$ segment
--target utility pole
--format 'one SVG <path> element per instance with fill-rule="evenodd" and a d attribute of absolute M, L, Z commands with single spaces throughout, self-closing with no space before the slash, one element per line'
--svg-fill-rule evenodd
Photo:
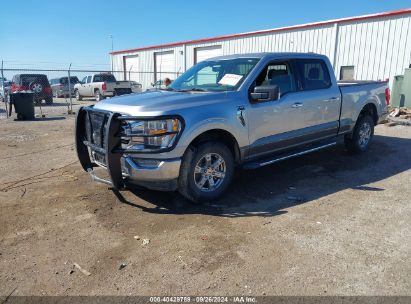
<path fill-rule="evenodd" d="M 111 53 L 112 53 L 114 49 L 113 35 L 111 34 L 109 34 L 109 38 L 111 39 Z M 113 59 L 112 54 L 110 55 L 111 67 L 111 71 L 113 74 Z"/>
<path fill-rule="evenodd" d="M 70 75 L 71 67 L 72 63 L 70 63 L 68 71 L 68 86 L 69 96 L 70 104 L 70 108 L 68 112 L 70 112 L 67 114 L 73 114 L 72 109 L 72 102 L 71 85 L 71 78 L 70 80 L 71 73 Z"/>

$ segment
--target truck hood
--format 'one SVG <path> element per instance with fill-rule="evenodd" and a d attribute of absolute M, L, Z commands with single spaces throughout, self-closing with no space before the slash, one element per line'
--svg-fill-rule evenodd
<path fill-rule="evenodd" d="M 154 91 L 149 91 L 142 93 L 132 94 L 115 97 L 101 101 L 95 104 L 94 108 L 133 116 L 154 116 L 170 114 L 178 110 L 196 107 L 218 103 L 226 99 L 226 92 L 185 92 L 163 91 L 158 90 Z"/>

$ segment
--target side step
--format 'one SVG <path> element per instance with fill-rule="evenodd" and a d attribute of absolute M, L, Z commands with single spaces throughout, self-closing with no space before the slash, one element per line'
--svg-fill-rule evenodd
<path fill-rule="evenodd" d="M 257 160 L 246 163 L 243 166 L 244 169 L 255 169 L 291 158 L 303 155 L 323 149 L 331 147 L 336 145 L 338 143 L 335 141 L 331 142 L 318 144 L 316 146 L 315 144 L 302 147 L 302 148 L 290 150 L 284 152 L 280 152 L 277 154 L 268 158 L 259 159 Z"/>

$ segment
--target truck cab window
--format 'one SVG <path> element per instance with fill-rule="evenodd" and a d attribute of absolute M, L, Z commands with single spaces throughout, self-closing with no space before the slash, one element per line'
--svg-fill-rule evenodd
<path fill-rule="evenodd" d="M 256 86 L 262 86 L 277 85 L 279 88 L 280 96 L 285 94 L 289 92 L 293 92 L 296 91 L 295 78 L 290 67 L 289 63 L 285 62 L 275 62 L 277 63 L 272 63 L 267 66 L 259 75 L 256 80 Z"/>
<path fill-rule="evenodd" d="M 331 86 L 331 82 L 329 72 L 323 60 L 317 59 L 298 59 L 297 64 L 299 71 L 301 79 L 301 85 L 303 90 L 312 90 L 323 89 L 327 88 Z"/>
<path fill-rule="evenodd" d="M 87 83 L 91 83 L 92 76 L 88 76 L 87 79 Z"/>

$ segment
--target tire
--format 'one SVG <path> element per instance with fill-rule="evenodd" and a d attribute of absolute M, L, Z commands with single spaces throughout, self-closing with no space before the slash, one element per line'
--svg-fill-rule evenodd
<path fill-rule="evenodd" d="M 53 102 L 53 97 L 49 97 L 45 98 L 46 105 L 47 104 L 52 104 Z"/>
<path fill-rule="evenodd" d="M 365 152 L 368 148 L 374 134 L 374 122 L 373 118 L 369 115 L 364 115 L 359 117 L 355 126 L 353 132 L 350 136 L 345 136 L 344 140 L 347 151 L 351 153 L 360 153 Z"/>
<path fill-rule="evenodd" d="M 227 146 L 219 142 L 211 141 L 200 144 L 196 147 L 190 146 L 183 157 L 178 184 L 178 190 L 184 197 L 193 202 L 197 203 L 201 203 L 215 200 L 222 196 L 227 189 L 232 179 L 234 172 L 234 158 Z"/>
<path fill-rule="evenodd" d="M 77 101 L 82 101 L 82 97 L 77 89 L 76 91 L 75 89 L 75 96 Z"/>
<path fill-rule="evenodd" d="M 98 90 L 95 90 L 95 98 L 97 102 L 98 102 L 104 99 L 104 96 L 101 95 L 100 90 L 96 89 Z"/>

